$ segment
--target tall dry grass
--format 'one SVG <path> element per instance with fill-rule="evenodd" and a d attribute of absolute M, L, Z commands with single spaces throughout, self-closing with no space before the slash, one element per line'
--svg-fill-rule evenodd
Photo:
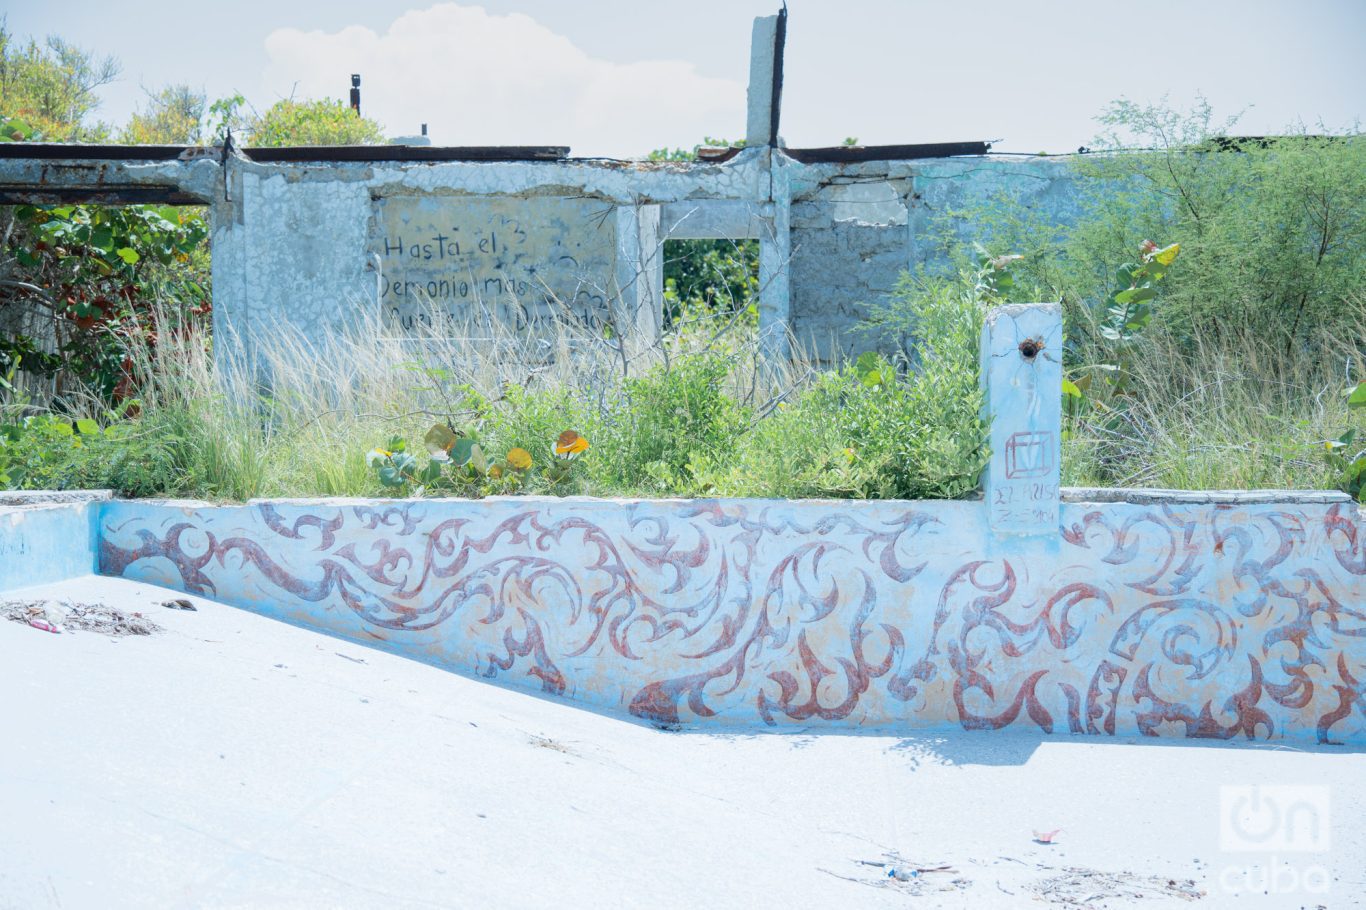
<path fill-rule="evenodd" d="M 114 486 L 141 494 L 183 495 L 222 500 L 283 496 L 360 496 L 385 494 L 364 456 L 396 435 L 420 452 L 422 435 L 436 421 L 483 428 L 499 445 L 547 446 L 559 430 L 572 428 L 610 439 L 631 416 L 631 382 L 694 357 L 724 363 L 720 385 L 752 427 L 788 406 L 782 430 L 735 437 L 735 446 L 700 460 L 717 493 L 743 495 L 832 495 L 823 451 L 837 445 L 843 417 L 800 402 L 822 373 L 791 338 L 797 358 L 779 365 L 766 358 L 754 330 L 722 316 L 691 320 L 661 339 L 604 334 L 564 320 L 527 334 L 496 324 L 394 337 L 377 318 L 362 318 L 333 331 L 309 333 L 289 325 L 274 325 L 247 344 L 232 337 L 209 338 L 205 327 L 177 322 L 169 309 L 156 317 L 156 345 L 133 350 L 140 411 L 100 453 L 92 442 L 62 483 Z M 1348 409 L 1344 393 L 1366 376 L 1359 338 L 1366 338 L 1366 304 L 1355 298 L 1362 315 L 1357 338 L 1325 338 L 1287 352 L 1282 341 L 1226 326 L 1217 336 L 1182 342 L 1153 330 L 1126 356 L 1126 378 L 1121 395 L 1098 394 L 1071 420 L 1064 455 L 1064 484 L 1200 489 L 1329 488 L 1337 481 L 1324 459 L 1323 443 L 1354 426 L 1366 438 L 1363 414 Z M 107 405 L 87 394 L 58 402 L 24 401 L 24 410 L 107 418 Z M 604 495 L 690 492 L 664 479 L 650 488 L 622 489 L 619 472 L 604 471 L 580 490 Z M 1113 351 L 1083 352 L 1084 370 L 1113 361 Z M 795 464 L 805 469 L 807 485 L 794 484 Z M 602 446 L 595 459 L 619 458 L 620 454 Z M 11 419 L 19 414 L 13 402 L 1 403 Z"/>
<path fill-rule="evenodd" d="M 518 406 L 560 408 L 563 429 L 610 425 L 622 403 L 624 383 L 691 357 L 723 358 L 727 365 L 724 391 L 756 419 L 793 394 L 815 373 L 802 356 L 779 366 L 765 358 L 756 333 L 736 325 L 737 316 L 696 318 L 664 338 L 645 338 L 629 333 L 609 337 L 570 320 L 545 323 L 528 332 L 485 321 L 444 333 L 421 328 L 397 337 L 376 317 L 362 317 L 333 331 L 310 333 L 288 324 L 276 324 L 248 339 L 221 337 L 209 341 L 204 328 L 179 323 L 166 311 L 157 316 L 156 345 L 134 351 L 142 429 L 176 441 L 180 476 L 167 479 L 167 490 L 238 501 L 254 497 L 375 495 L 381 491 L 364 455 L 395 435 L 420 452 L 423 433 L 438 420 L 460 428 Z"/>
<path fill-rule="evenodd" d="M 1158 331 L 1143 337 L 1125 360 L 1127 380 L 1120 395 L 1101 398 L 1071 422 L 1064 466 L 1064 482 L 1078 485 L 1145 486 L 1185 489 L 1331 488 L 1337 480 L 1323 458 L 1325 440 L 1336 438 L 1352 426 L 1363 429 L 1362 415 L 1347 408 L 1346 393 L 1366 376 L 1360 339 L 1366 339 L 1366 310 L 1357 299 L 1361 330 L 1354 338 L 1322 337 L 1287 351 L 1285 340 L 1226 325 L 1217 337 L 1201 336 L 1184 344 Z M 1091 362 L 1105 362 L 1097 352 Z"/>

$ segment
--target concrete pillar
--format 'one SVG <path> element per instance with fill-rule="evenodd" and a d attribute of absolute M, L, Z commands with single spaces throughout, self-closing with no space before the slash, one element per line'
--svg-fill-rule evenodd
<path fill-rule="evenodd" d="M 790 182 L 790 161 L 784 156 L 773 153 L 771 171 L 772 199 L 764 208 L 764 225 L 760 238 L 759 289 L 759 324 L 760 342 L 766 356 L 774 360 L 790 358 L 790 264 L 792 256 L 790 222 L 791 197 Z"/>
<path fill-rule="evenodd" d="M 771 133 L 773 121 L 773 87 L 776 68 L 780 66 L 778 51 L 779 15 L 756 18 L 753 23 L 749 80 L 747 98 L 747 114 L 746 145 L 753 148 L 771 145 Z"/>
<path fill-rule="evenodd" d="M 255 258 L 253 227 L 248 218 L 249 210 L 246 195 L 257 190 L 257 177 L 241 167 L 241 153 L 235 150 L 226 162 L 209 211 L 211 234 L 210 268 L 212 283 L 214 354 L 216 364 L 223 375 L 227 375 L 234 363 L 255 365 L 252 318 L 254 303 L 248 284 L 250 267 Z"/>
<path fill-rule="evenodd" d="M 621 205 L 616 207 L 617 233 L 616 272 L 615 276 L 618 317 L 636 333 L 634 340 L 647 345 L 655 341 L 662 330 L 662 253 L 659 241 L 659 205 Z"/>
<path fill-rule="evenodd" d="M 663 265 L 664 261 L 660 228 L 661 209 L 659 205 L 643 205 L 638 207 L 637 219 L 641 267 L 636 298 L 635 327 L 642 336 L 653 341 L 659 338 L 663 330 Z"/>
<path fill-rule="evenodd" d="M 998 534 L 1031 535 L 1057 535 L 1059 526 L 1059 512 L 1062 356 L 1061 310 L 1059 304 L 1015 304 L 995 308 L 988 315 L 981 338 L 981 381 L 984 389 L 986 414 L 990 420 L 989 442 L 991 457 L 983 479 L 991 529 Z"/>

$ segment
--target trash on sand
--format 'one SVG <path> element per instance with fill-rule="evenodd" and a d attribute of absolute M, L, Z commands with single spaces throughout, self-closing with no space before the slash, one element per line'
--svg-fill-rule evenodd
<path fill-rule="evenodd" d="M 1096 906 L 1098 902 L 1115 901 L 1127 904 L 1154 898 L 1174 898 L 1186 901 L 1200 900 L 1206 895 L 1193 879 L 1177 879 L 1162 875 L 1145 875 L 1126 871 L 1110 872 L 1081 867 L 1068 867 L 1061 869 L 1040 865 L 1038 869 L 1053 872 L 1051 876 L 1025 886 L 1044 899 L 1056 904 L 1072 906 Z"/>
<path fill-rule="evenodd" d="M 1054 844 L 1054 838 L 1065 829 L 1057 829 L 1050 831 L 1043 831 L 1033 830 L 1034 842 L 1042 844 L 1049 845 Z"/>
<path fill-rule="evenodd" d="M 927 863 L 908 860 L 890 851 L 883 860 L 853 860 L 857 865 L 873 867 L 886 872 L 879 872 L 877 878 L 870 880 L 861 876 L 846 876 L 832 870 L 818 867 L 821 871 L 840 879 L 881 888 L 890 888 L 912 895 L 920 895 L 933 892 L 960 890 L 971 883 L 960 877 L 953 865 L 946 863 Z"/>
<path fill-rule="evenodd" d="M 189 600 L 182 598 L 171 600 L 162 603 L 162 606 L 167 608 L 185 611 L 197 611 L 197 608 Z"/>
<path fill-rule="evenodd" d="M 102 604 L 92 604 L 64 601 L 2 601 L 0 605 L 0 617 L 49 632 L 92 631 L 112 636 L 149 635 L 162 631 L 161 627 L 135 612 L 130 613 Z"/>

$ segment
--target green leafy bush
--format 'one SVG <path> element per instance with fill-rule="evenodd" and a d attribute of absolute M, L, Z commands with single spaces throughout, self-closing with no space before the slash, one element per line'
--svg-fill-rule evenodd
<path fill-rule="evenodd" d="M 260 147 L 307 145 L 372 145 L 386 143 L 383 129 L 376 121 L 357 115 L 348 105 L 337 99 L 304 100 L 282 99 L 250 122 L 250 145 Z"/>
<path fill-rule="evenodd" d="M 750 424 L 750 417 L 728 391 L 731 363 L 723 353 L 684 355 L 654 369 L 642 377 L 625 380 L 610 406 L 599 416 L 596 431 L 604 457 L 594 460 L 593 479 L 599 486 L 623 492 L 661 492 L 686 490 L 693 481 L 693 463 L 731 451 Z"/>
<path fill-rule="evenodd" d="M 109 399 L 129 397 L 129 344 L 144 334 L 154 303 L 173 299 L 186 316 L 204 318 L 210 311 L 206 221 L 199 209 L 153 206 L 110 207 L 90 205 L 43 207 L 24 205 L 10 209 L 9 241 L 3 260 L 21 279 L 0 287 L 0 306 L 43 313 L 57 353 L 44 353 L 39 343 L 25 332 L 11 332 L 0 341 L 0 369 L 24 355 L 26 370 L 40 373 L 81 375 L 85 387 Z"/>
<path fill-rule="evenodd" d="M 1361 502 L 1366 502 L 1366 452 L 1358 440 L 1358 428 L 1352 427 L 1337 438 L 1325 440 L 1325 462 L 1334 473 L 1337 487 Z M 1354 411 L 1366 408 L 1366 380 L 1345 391 L 1344 397 L 1348 408 Z"/>
<path fill-rule="evenodd" d="M 149 496 L 176 492 L 175 485 L 167 482 L 176 477 L 175 440 L 161 431 L 155 421 L 136 422 L 110 414 L 104 424 L 89 418 L 75 419 L 53 414 L 36 414 L 0 426 L 0 473 L 6 476 L 3 485 L 34 489 L 111 489 L 123 496 Z"/>
<path fill-rule="evenodd" d="M 872 353 L 834 373 L 823 375 L 792 401 L 761 421 L 725 456 L 709 455 L 698 472 L 698 486 L 721 495 L 781 497 L 955 498 L 973 494 L 987 459 L 986 426 L 981 415 L 983 400 L 978 383 L 978 345 L 985 310 L 996 287 L 997 268 L 990 267 L 960 282 L 903 280 L 889 302 L 881 308 L 880 325 L 903 325 L 914 329 L 913 363 L 894 364 Z"/>
<path fill-rule="evenodd" d="M 1002 199 L 949 212 L 940 228 L 948 238 L 955 225 L 969 224 L 993 250 L 1024 253 L 1022 272 L 1050 298 L 1064 301 L 1070 359 L 1111 361 L 1112 338 L 1106 337 L 1104 301 L 1116 290 L 1114 272 L 1143 240 L 1158 237 L 1181 243 L 1181 269 L 1168 278 L 1161 305 L 1152 312 L 1152 325 L 1190 349 L 1242 331 L 1275 340 L 1289 354 L 1297 347 L 1318 351 L 1326 337 L 1361 341 L 1360 275 L 1366 256 L 1366 137 L 1359 135 L 1309 135 L 1299 126 L 1282 136 L 1248 140 L 1228 140 L 1237 119 L 1217 122 L 1207 102 L 1187 111 L 1122 101 L 1112 104 L 1099 119 L 1105 129 L 1090 154 L 1070 159 L 1069 167 L 1080 196 L 1077 212 L 1064 219 Z M 958 246 L 958 255 L 967 260 L 972 251 Z"/>

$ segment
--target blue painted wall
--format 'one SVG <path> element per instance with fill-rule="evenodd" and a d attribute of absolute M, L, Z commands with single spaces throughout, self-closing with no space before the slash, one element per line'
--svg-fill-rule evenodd
<path fill-rule="evenodd" d="M 97 569 L 95 540 L 98 502 L 12 507 L 0 507 L 0 592 L 31 585 L 44 584 L 95 573 Z"/>

